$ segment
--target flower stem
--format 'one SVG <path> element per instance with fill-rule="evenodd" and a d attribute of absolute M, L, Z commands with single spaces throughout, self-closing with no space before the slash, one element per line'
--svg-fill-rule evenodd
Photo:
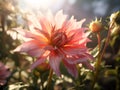
<path fill-rule="evenodd" d="M 2 14 L 1 17 L 1 24 L 2 30 L 4 33 L 5 29 L 5 15 Z"/>
<path fill-rule="evenodd" d="M 101 42 L 100 32 L 97 33 L 98 45 L 99 52 L 98 55 L 98 59 L 96 63 L 96 71 L 98 69 L 101 62 L 100 56 L 100 52 Z"/>
<path fill-rule="evenodd" d="M 49 87 L 52 79 L 53 71 L 54 70 L 50 69 L 48 80 L 47 86 L 47 90 L 50 90 Z"/>
<path fill-rule="evenodd" d="M 107 46 L 109 42 L 111 31 L 111 26 L 108 32 L 107 38 L 105 44 L 105 45 L 101 54 L 100 58 L 101 60 L 105 52 Z"/>
<path fill-rule="evenodd" d="M 120 80 L 119 71 L 120 67 L 118 66 L 116 66 L 117 75 L 116 86 L 116 90 L 120 90 Z"/>
<path fill-rule="evenodd" d="M 96 69 L 94 76 L 94 78 L 92 86 L 92 90 L 94 89 L 94 86 L 97 80 L 99 73 L 99 69 L 101 62 L 102 59 L 106 49 L 109 42 L 111 31 L 111 26 L 110 26 L 107 37 L 105 43 L 102 53 L 100 55 L 100 33 L 97 33 L 98 43 L 99 50 L 98 59 L 95 65 L 95 71 Z"/>
<path fill-rule="evenodd" d="M 101 41 L 100 32 L 97 33 L 98 45 L 99 51 L 97 61 L 95 65 L 95 69 L 94 78 L 92 85 L 92 90 L 94 90 L 94 86 L 97 80 L 99 72 L 99 67 L 101 63 L 100 54 Z"/>
<path fill-rule="evenodd" d="M 100 32 L 97 33 L 98 45 L 99 53 L 100 55 L 100 51 L 101 41 Z"/>

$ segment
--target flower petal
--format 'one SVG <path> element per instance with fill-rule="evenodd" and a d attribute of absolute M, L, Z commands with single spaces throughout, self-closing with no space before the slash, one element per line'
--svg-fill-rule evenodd
<path fill-rule="evenodd" d="M 86 52 L 87 50 L 87 48 L 83 48 L 79 45 L 74 45 L 70 46 L 66 46 L 60 49 L 67 55 L 71 55 L 82 54 Z"/>
<path fill-rule="evenodd" d="M 93 61 L 94 60 L 95 60 L 93 56 L 87 53 L 82 54 L 84 55 L 89 59 Z"/>
<path fill-rule="evenodd" d="M 76 78 L 78 77 L 78 72 L 75 64 L 69 64 L 67 60 L 63 60 L 63 62 L 66 68 L 71 75 Z"/>
<path fill-rule="evenodd" d="M 88 58 L 86 56 L 82 55 L 78 55 L 76 56 L 71 56 L 65 57 L 65 60 L 70 64 L 78 64 L 83 62 L 87 60 Z"/>
<path fill-rule="evenodd" d="M 59 66 L 61 61 L 61 57 L 58 55 L 53 51 L 50 53 L 49 61 L 50 65 L 56 74 L 59 76 L 62 75 L 60 73 Z"/>
<path fill-rule="evenodd" d="M 61 9 L 60 11 L 56 13 L 55 18 L 56 30 L 60 29 L 65 21 L 67 17 L 67 15 L 63 15 L 63 11 Z"/>
<path fill-rule="evenodd" d="M 46 58 L 45 56 L 43 57 L 43 56 L 38 59 L 32 64 L 30 69 L 32 70 L 33 69 L 39 65 L 45 62 Z"/>
<path fill-rule="evenodd" d="M 0 85 L 4 85 L 7 81 L 5 80 L 0 80 Z"/>
<path fill-rule="evenodd" d="M 40 34 L 40 30 L 38 33 L 36 29 L 34 32 L 34 33 L 27 30 L 26 30 L 19 28 L 14 28 L 14 30 L 18 32 L 20 34 L 26 38 L 29 38 L 37 40 L 41 43 L 45 43 L 46 45 L 47 41 L 47 39 L 41 32 Z M 39 34 L 36 34 L 37 33 Z"/>
<path fill-rule="evenodd" d="M 89 69 L 94 70 L 94 68 L 87 59 L 86 61 L 82 62 L 82 63 L 85 67 Z"/>
<path fill-rule="evenodd" d="M 74 25 L 76 24 L 73 24 L 77 22 L 76 21 L 73 16 L 72 16 L 70 20 L 68 21 L 66 21 L 63 23 L 61 31 L 65 32 L 69 32 L 69 31 L 74 29 Z"/>
<path fill-rule="evenodd" d="M 49 36 L 50 35 L 51 35 L 52 32 L 51 32 L 53 28 L 52 24 L 50 24 L 49 20 L 46 19 L 46 17 L 40 17 L 40 23 L 43 31 L 47 32 Z"/>
<path fill-rule="evenodd" d="M 32 40 L 27 42 L 26 42 L 19 46 L 13 51 L 16 52 L 25 52 L 31 55 L 36 57 L 40 57 L 45 51 L 43 50 L 44 44 L 43 46 L 40 44 L 38 44 L 40 43 L 34 40 Z"/>
<path fill-rule="evenodd" d="M 77 21 L 76 28 L 81 28 L 83 23 L 87 20 L 85 18 L 83 19 L 78 22 Z"/>
<path fill-rule="evenodd" d="M 5 84 L 7 81 L 6 80 L 10 75 L 11 74 L 7 67 L 5 66 L 4 65 L 4 64 L 0 62 L 0 86 Z"/>
<path fill-rule="evenodd" d="M 34 14 L 30 15 L 27 15 L 28 25 L 30 30 L 33 31 L 33 29 L 31 29 L 31 26 L 34 27 L 41 29 L 41 26 L 38 20 Z"/>
<path fill-rule="evenodd" d="M 52 26 L 56 26 L 55 25 L 54 17 L 51 11 L 49 9 L 46 16 L 46 17 L 49 22 L 50 22 Z"/>

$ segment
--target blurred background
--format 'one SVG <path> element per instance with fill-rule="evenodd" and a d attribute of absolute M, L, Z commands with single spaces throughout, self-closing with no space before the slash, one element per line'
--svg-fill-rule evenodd
<path fill-rule="evenodd" d="M 28 88 L 23 90 L 39 90 L 40 88 L 44 88 L 46 84 L 48 73 L 48 69 L 41 70 L 41 68 L 38 70 L 31 73 L 28 70 L 30 66 L 29 66 L 35 59 L 25 54 L 15 53 L 14 54 L 12 50 L 16 48 L 22 42 L 23 42 L 22 38 L 18 33 L 11 29 L 18 27 L 27 28 L 24 16 L 29 13 L 31 12 L 36 13 L 40 11 L 44 13 L 49 9 L 50 10 L 55 14 L 57 11 L 61 10 L 70 17 L 73 15 L 77 20 L 82 20 L 80 19 L 86 18 L 86 21 L 84 26 L 89 26 L 90 22 L 96 18 L 94 17 L 101 18 L 102 18 L 104 26 L 105 27 L 109 26 L 108 25 L 110 15 L 115 12 L 120 10 L 120 1 L 118 0 L 0 0 L 0 61 L 4 63 L 9 69 L 11 71 L 11 75 L 8 79 L 8 84 L 7 82 L 5 86 L 0 86 L 0 90 L 6 90 L 10 88 L 14 88 L 9 90 L 20 90 L 16 88 Z M 119 90 L 119 86 L 118 88 L 117 85 L 120 84 L 118 80 L 120 80 L 120 70 L 119 72 L 120 66 L 119 67 L 120 61 L 120 33 L 115 34 L 111 39 L 111 45 L 109 45 L 104 56 L 104 62 L 103 64 L 107 66 L 105 67 L 101 73 L 101 76 L 99 77 L 98 86 L 96 90 Z M 79 86 L 77 87 L 82 89 L 81 90 L 90 90 L 89 87 L 91 75 L 90 77 L 88 74 L 89 71 L 84 70 L 80 71 L 81 79 L 80 77 L 77 81 L 67 74 L 66 73 L 63 68 L 64 75 L 65 73 L 64 80 L 61 81 L 64 82 L 66 86 L 63 85 L 63 83 L 55 84 L 58 79 L 60 82 L 59 78 L 58 78 L 54 76 L 53 83 L 54 88 L 68 87 Z M 95 34 L 92 34 L 90 37 L 93 41 L 94 42 L 88 45 L 91 48 L 95 48 L 97 45 L 97 41 Z M 104 43 L 104 37 L 105 39 L 107 33 L 106 29 L 108 29 L 109 28 L 104 28 L 104 29 L 101 33 L 102 39 Z M 69 89 L 72 90 L 78 90 L 80 89 Z M 82 83 L 78 83 L 79 80 Z M 44 68 L 47 66 L 43 66 Z M 53 90 L 57 90 L 59 89 L 55 89 Z M 58 90 L 62 90 L 64 89 L 60 89 Z M 83 86 L 88 85 L 85 87 Z M 95 53 L 98 51 L 94 52 Z"/>
<path fill-rule="evenodd" d="M 78 20 L 82 18 L 87 18 L 87 21 L 94 19 L 96 17 L 105 17 L 111 15 L 111 13 L 115 12 L 116 11 L 120 10 L 120 4 L 119 0 L 34 0 L 36 1 L 32 0 L 19 0 L 18 3 L 18 7 L 24 10 L 25 13 L 25 9 L 27 11 L 36 11 L 40 10 L 45 11 L 48 9 L 52 10 L 52 12 L 55 12 L 62 9 L 66 13 L 71 16 L 72 15 L 74 15 Z"/>

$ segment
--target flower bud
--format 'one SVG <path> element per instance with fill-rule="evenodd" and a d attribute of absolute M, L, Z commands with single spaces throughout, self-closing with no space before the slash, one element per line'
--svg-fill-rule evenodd
<path fill-rule="evenodd" d="M 43 73 L 44 73 L 50 69 L 50 67 L 48 63 L 49 62 L 45 62 L 36 67 L 34 71 L 34 75 L 38 77 Z"/>
<path fill-rule="evenodd" d="M 96 33 L 100 31 L 102 29 L 102 25 L 101 20 L 96 19 L 96 20 L 91 22 L 89 26 L 89 27 L 91 31 Z"/>
<path fill-rule="evenodd" d="M 111 31 L 111 35 L 113 35 L 120 34 L 120 11 L 118 11 L 116 12 L 112 14 L 111 13 L 110 20 L 110 27 L 112 30 Z"/>
<path fill-rule="evenodd" d="M 46 62 L 44 63 L 43 63 L 35 68 L 37 69 L 37 70 L 41 72 L 43 72 L 49 70 L 50 67 L 48 63 Z"/>
<path fill-rule="evenodd" d="M 111 31 L 111 35 L 119 35 L 120 33 L 120 26 L 118 26 L 114 27 Z"/>
<path fill-rule="evenodd" d="M 116 12 L 112 14 L 111 14 L 110 18 L 110 22 L 115 24 L 120 25 L 120 11 L 118 11 Z"/>

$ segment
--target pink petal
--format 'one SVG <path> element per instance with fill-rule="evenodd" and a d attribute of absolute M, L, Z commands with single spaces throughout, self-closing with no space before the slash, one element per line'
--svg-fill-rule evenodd
<path fill-rule="evenodd" d="M 34 28 L 37 34 L 41 36 L 46 38 L 47 39 L 51 38 L 50 37 L 49 33 L 45 32 L 47 31 L 41 30 L 38 28 Z"/>
<path fill-rule="evenodd" d="M 85 67 L 89 69 L 94 70 L 94 68 L 87 59 L 84 63 L 83 61 L 82 63 Z"/>
<path fill-rule="evenodd" d="M 31 66 L 31 70 L 35 68 L 39 65 L 45 62 L 46 58 L 47 57 L 41 57 L 35 61 Z"/>
<path fill-rule="evenodd" d="M 43 49 L 44 45 L 42 46 L 43 45 L 38 44 L 40 43 L 34 40 L 32 40 L 27 42 L 26 42 L 19 46 L 13 51 L 16 52 L 25 52 L 33 56 L 37 56 L 35 57 L 40 56 L 44 53 L 44 51 Z"/>
<path fill-rule="evenodd" d="M 81 38 L 84 34 L 84 30 L 86 29 L 82 28 L 78 28 L 80 29 L 73 29 L 67 32 L 67 34 L 69 37 L 74 35 L 74 38 L 76 38 L 80 37 L 78 38 Z M 77 37 L 75 37 L 77 36 L 75 35 L 79 36 Z"/>
<path fill-rule="evenodd" d="M 83 23 L 84 21 L 85 23 L 85 19 L 80 20 L 82 21 L 76 22 L 76 18 L 75 20 L 73 15 L 70 20 L 63 23 L 62 30 L 69 32 L 69 31 L 77 29 L 80 29 Z"/>
<path fill-rule="evenodd" d="M 40 23 L 43 31 L 47 32 L 49 36 L 50 35 L 51 35 L 52 32 L 51 32 L 53 28 L 53 27 L 50 23 L 45 17 L 41 17 L 40 19 Z"/>
<path fill-rule="evenodd" d="M 3 79 L 5 79 L 10 76 L 11 72 L 10 74 L 10 71 L 3 71 L 5 72 L 0 72 L 1 73 L 0 76 L 0 80 Z"/>
<path fill-rule="evenodd" d="M 38 20 L 35 15 L 31 14 L 33 15 L 27 15 L 28 25 L 31 31 L 33 31 L 33 29 L 31 29 L 31 26 L 34 27 L 41 29 L 41 26 Z"/>
<path fill-rule="evenodd" d="M 82 54 L 84 55 L 89 59 L 93 61 L 94 60 L 96 59 L 91 55 L 87 53 Z"/>
<path fill-rule="evenodd" d="M 87 20 L 85 18 L 83 19 L 78 22 L 77 23 L 76 28 L 81 28 L 83 23 Z"/>
<path fill-rule="evenodd" d="M 67 55 L 73 55 L 85 53 L 87 50 L 87 48 L 81 48 L 81 46 L 79 45 L 75 45 L 71 46 L 66 46 L 60 49 Z"/>
<path fill-rule="evenodd" d="M 9 77 L 11 73 L 10 72 L 7 68 L 8 67 L 4 66 L 4 64 L 0 62 L 0 85 L 4 85 L 6 82 L 7 77 Z"/>
<path fill-rule="evenodd" d="M 54 51 L 50 53 L 49 61 L 50 65 L 56 74 L 59 76 L 62 75 L 60 73 L 59 66 L 61 61 L 61 57 L 58 55 L 54 52 Z"/>
<path fill-rule="evenodd" d="M 63 15 L 63 11 L 61 9 L 60 11 L 56 13 L 55 17 L 56 29 L 56 30 L 61 28 L 67 17 L 67 15 Z"/>
<path fill-rule="evenodd" d="M 46 17 L 48 21 L 53 25 L 51 26 L 55 26 L 54 16 L 53 15 L 51 11 L 49 9 L 46 16 Z"/>
<path fill-rule="evenodd" d="M 28 54 L 32 56 L 39 57 L 43 54 L 44 54 L 45 50 L 44 49 L 36 48 L 34 49 L 33 49 L 29 51 L 28 50 Z"/>
<path fill-rule="evenodd" d="M 81 55 L 77 56 L 65 57 L 65 60 L 70 64 L 78 64 L 86 61 L 87 59 L 87 57 L 83 55 Z"/>
<path fill-rule="evenodd" d="M 66 68 L 71 75 L 76 78 L 78 77 L 78 72 L 75 64 L 69 64 L 68 61 L 64 60 L 63 61 L 63 62 Z"/>
<path fill-rule="evenodd" d="M 3 63 L 0 62 L 0 70 L 5 69 L 5 65 L 4 67 Z"/>
<path fill-rule="evenodd" d="M 85 30 L 85 28 L 79 28 L 81 29 L 72 30 L 69 32 L 68 33 L 68 37 L 71 38 L 73 38 L 67 43 L 70 44 L 76 44 L 74 43 L 83 44 L 81 42 L 85 41 L 83 42 L 87 43 L 88 41 L 88 39 L 84 32 Z"/>
<path fill-rule="evenodd" d="M 4 85 L 6 82 L 6 80 L 0 80 L 0 85 Z"/>
<path fill-rule="evenodd" d="M 75 21 L 74 17 L 70 17 L 72 18 L 68 21 L 66 21 L 63 23 L 61 31 L 65 32 L 69 32 L 71 30 L 75 29 L 74 26 L 75 24 L 73 23 L 76 23 L 76 19 Z"/>
<path fill-rule="evenodd" d="M 24 30 L 20 28 L 14 28 L 14 30 L 15 30 L 20 34 L 26 38 L 30 38 L 40 41 L 40 43 L 46 43 L 47 38 L 41 33 L 39 32 L 35 32 L 39 34 L 34 34 L 27 30 Z"/>

